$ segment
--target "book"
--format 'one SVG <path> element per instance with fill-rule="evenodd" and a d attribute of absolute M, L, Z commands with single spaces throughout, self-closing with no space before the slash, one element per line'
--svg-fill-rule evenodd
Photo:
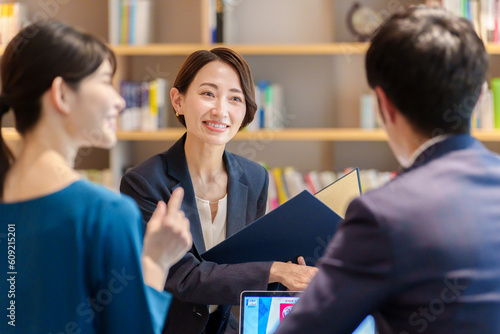
<path fill-rule="evenodd" d="M 221 264 L 232 264 L 248 262 L 271 261 L 296 262 L 298 256 L 303 256 L 308 265 L 314 265 L 322 255 L 330 239 L 336 231 L 341 218 L 316 197 L 307 191 L 303 191 L 298 195 L 254 222 L 201 255 L 203 259 Z"/>
<path fill-rule="evenodd" d="M 152 28 L 153 24 L 152 19 L 152 4 L 150 0 L 135 0 L 134 6 L 132 10 L 133 19 L 131 18 L 132 23 L 131 28 L 133 33 L 131 34 L 132 38 L 129 44 L 138 45 L 144 45 L 152 42 Z"/>
<path fill-rule="evenodd" d="M 224 21 L 224 5 L 223 0 L 216 0 L 216 26 L 215 43 L 223 43 L 224 41 L 224 27 L 223 29 Z"/>
<path fill-rule="evenodd" d="M 360 180 L 359 169 L 356 168 L 335 181 L 331 185 L 324 188 L 314 195 L 333 211 L 337 213 L 340 217 L 344 218 L 348 206 L 353 199 L 361 195 L 361 184 Z"/>
<path fill-rule="evenodd" d="M 115 45 L 119 44 L 120 40 L 120 4 L 121 4 L 120 0 L 108 0 L 108 25 L 109 23 L 108 32 L 108 40 L 111 45 Z"/>
<path fill-rule="evenodd" d="M 200 255 L 203 259 L 221 264 L 232 264 L 248 262 L 271 261 L 296 262 L 298 256 L 303 256 L 307 265 L 314 266 L 316 262 L 323 254 L 329 242 L 333 236 L 342 220 L 341 216 L 335 212 L 319 198 L 304 190 L 299 194 L 230 237 L 207 251 Z M 330 205 L 336 201 L 344 201 L 344 192 L 351 193 L 360 191 L 359 177 L 357 168 L 344 179 L 340 179 L 322 190 Z M 355 178 L 359 182 L 351 182 Z"/>
<path fill-rule="evenodd" d="M 311 171 L 304 174 L 304 179 L 308 188 L 308 189 L 312 194 L 316 193 L 322 189 L 321 182 L 319 177 L 319 173 L 316 171 Z"/>
<path fill-rule="evenodd" d="M 108 35 L 109 43 L 113 45 L 120 44 L 143 45 L 151 42 L 152 18 L 152 5 L 151 0 L 108 0 Z"/>
<path fill-rule="evenodd" d="M 274 175 L 267 167 L 267 171 L 269 175 L 268 197 L 268 203 L 266 212 L 273 210 L 279 206 L 279 203 L 278 194 L 274 177 Z"/>
<path fill-rule="evenodd" d="M 7 45 L 14 36 L 23 28 L 28 24 L 27 6 L 22 3 L 17 2 L 15 3 L 6 3 L 0 4 L 0 45 Z"/>
<path fill-rule="evenodd" d="M 302 174 L 297 171 L 291 166 L 288 166 L 283 169 L 283 178 L 289 193 L 289 197 L 293 197 L 297 195 L 302 191 L 307 189 Z"/>
<path fill-rule="evenodd" d="M 120 85 L 120 93 L 126 102 L 126 107 L 124 111 L 119 114 L 119 126 L 120 130 L 129 131 L 137 130 L 148 131 L 153 131 L 167 126 L 166 104 L 167 84 L 167 80 L 162 78 L 157 78 L 151 81 L 147 82 L 121 81 Z"/>
<path fill-rule="evenodd" d="M 284 182 L 282 169 L 278 167 L 276 167 L 272 169 L 272 173 L 273 175 L 278 197 L 278 200 L 280 205 L 286 202 L 289 198 L 286 187 Z"/>

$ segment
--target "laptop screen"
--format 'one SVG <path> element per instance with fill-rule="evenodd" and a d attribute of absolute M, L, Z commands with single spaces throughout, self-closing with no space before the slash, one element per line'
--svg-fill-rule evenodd
<path fill-rule="evenodd" d="M 273 334 L 282 320 L 286 317 L 300 297 L 301 292 L 281 291 L 244 291 L 241 296 L 240 309 L 240 334 Z M 375 323 L 372 316 L 368 316 L 358 327 L 353 334 L 375 334 Z"/>

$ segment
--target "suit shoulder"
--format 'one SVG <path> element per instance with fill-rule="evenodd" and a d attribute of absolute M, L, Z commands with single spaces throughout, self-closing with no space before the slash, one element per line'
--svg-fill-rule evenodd
<path fill-rule="evenodd" d="M 145 176 L 159 172 L 165 172 L 167 168 L 167 150 L 165 152 L 151 156 L 134 167 L 128 170 L 125 175 L 131 172 L 137 173 L 143 176 Z"/>
<path fill-rule="evenodd" d="M 227 155 L 238 162 L 243 169 L 248 173 L 253 173 L 259 175 L 265 175 L 263 174 L 268 172 L 267 171 L 261 164 L 257 163 L 246 158 L 232 153 L 226 152 Z"/>
<path fill-rule="evenodd" d="M 168 174 L 167 151 L 152 156 L 127 171 L 124 175 L 121 182 L 122 184 L 138 183 L 142 184 L 143 183 L 149 184 L 152 188 L 159 187 L 163 187 L 164 184 L 168 183 Z"/>

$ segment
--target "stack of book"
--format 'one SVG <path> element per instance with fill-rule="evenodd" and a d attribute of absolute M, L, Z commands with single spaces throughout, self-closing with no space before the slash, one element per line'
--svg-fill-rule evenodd
<path fill-rule="evenodd" d="M 347 169 L 342 172 L 336 173 L 332 171 L 311 171 L 304 173 L 300 173 L 292 167 L 286 167 L 284 168 L 276 167 L 268 169 L 269 173 L 268 210 L 273 210 L 298 194 L 304 190 L 307 190 L 313 194 L 318 192 L 332 183 L 339 178 L 351 171 L 351 169 Z M 360 170 L 360 181 L 363 192 L 377 188 L 383 185 L 392 179 L 397 174 L 394 172 L 383 172 L 372 170 Z"/>
<path fill-rule="evenodd" d="M 257 110 L 253 121 L 246 129 L 250 131 L 262 129 L 280 129 L 285 127 L 286 123 L 286 117 L 283 88 L 281 84 L 273 84 L 268 81 L 258 81 L 255 87 L 255 95 L 257 106 Z"/>
<path fill-rule="evenodd" d="M 125 131 L 153 131 L 162 128 L 167 127 L 167 120 L 166 109 L 167 83 L 166 79 L 159 78 L 149 82 L 122 81 L 120 85 L 120 93 L 126 102 L 126 109 L 120 114 L 118 124 L 119 129 Z"/>
<path fill-rule="evenodd" d="M 151 43 L 152 39 L 151 35 L 152 19 L 152 7 L 151 0 L 108 0 L 109 43 L 113 45 L 121 44 L 142 45 Z"/>
<path fill-rule="evenodd" d="M 471 126 L 473 129 L 490 130 L 497 128 L 500 128 L 500 78 L 494 78 L 492 81 L 493 92 L 485 81 L 477 103 L 472 114 Z M 363 94 L 360 99 L 360 127 L 364 129 L 373 129 L 381 127 L 377 102 L 375 95 L 373 94 Z M 456 112 L 460 112 L 460 106 L 455 106 L 452 108 L 457 108 Z"/>
<path fill-rule="evenodd" d="M 24 26 L 28 24 L 27 16 L 27 12 L 26 5 L 18 2 L 16 3 L 6 3 L 0 4 L 0 46 L 6 46 L 10 41 Z"/>
<path fill-rule="evenodd" d="M 440 6 L 452 12 L 457 15 L 469 19 L 473 24 L 477 32 L 484 41 L 496 43 L 500 42 L 500 33 L 499 29 L 500 15 L 500 0 L 426 0 L 426 6 Z"/>

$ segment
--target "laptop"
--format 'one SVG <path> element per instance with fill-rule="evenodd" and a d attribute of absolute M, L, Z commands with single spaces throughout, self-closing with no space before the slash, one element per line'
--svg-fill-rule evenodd
<path fill-rule="evenodd" d="M 298 300 L 302 292 L 290 291 L 243 291 L 240 300 L 240 334 L 273 334 L 282 320 L 286 317 Z M 375 322 L 372 316 L 367 316 L 352 334 L 376 334 Z"/>

